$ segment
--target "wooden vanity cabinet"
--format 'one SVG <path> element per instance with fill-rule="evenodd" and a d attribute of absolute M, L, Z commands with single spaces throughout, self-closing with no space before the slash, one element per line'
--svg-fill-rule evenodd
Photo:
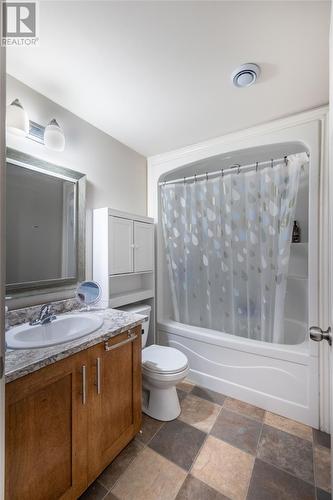
<path fill-rule="evenodd" d="M 138 432 L 141 425 L 141 325 L 129 331 L 100 344 L 20 378 L 6 385 L 6 500 L 75 500 Z"/>
<path fill-rule="evenodd" d="M 141 424 L 141 326 L 139 329 L 130 331 L 110 340 L 105 344 L 100 344 L 89 350 L 90 382 L 89 386 L 93 388 L 90 398 L 88 426 L 88 447 L 89 451 L 88 470 L 88 476 L 89 482 L 93 481 L 99 474 L 140 430 Z"/>
<path fill-rule="evenodd" d="M 87 483 L 86 463 L 87 459 L 87 448 L 84 437 L 87 432 L 87 408 L 82 403 L 82 367 L 86 365 L 86 353 L 81 353 L 55 363 L 6 385 L 6 500 L 19 500 L 74 499 Z"/>

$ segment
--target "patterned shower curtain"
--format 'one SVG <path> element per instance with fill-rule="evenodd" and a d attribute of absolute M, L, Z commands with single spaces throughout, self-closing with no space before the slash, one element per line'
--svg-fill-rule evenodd
<path fill-rule="evenodd" d="M 286 162 L 246 172 L 234 173 L 198 181 L 161 185 L 162 223 L 170 281 L 175 320 L 186 324 L 214 329 L 239 336 L 270 342 L 283 343 L 284 307 L 292 231 L 300 174 L 303 166 L 308 160 L 306 152 L 288 156 Z"/>

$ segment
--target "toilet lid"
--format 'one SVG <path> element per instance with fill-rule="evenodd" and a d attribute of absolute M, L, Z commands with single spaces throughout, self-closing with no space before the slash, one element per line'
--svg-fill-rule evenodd
<path fill-rule="evenodd" d="M 178 350 L 174 348 L 164 346 L 152 345 L 142 350 L 142 365 L 144 370 L 152 371 L 158 373 L 176 373 L 182 371 L 186 369 L 188 365 L 188 359 L 183 353 Z"/>

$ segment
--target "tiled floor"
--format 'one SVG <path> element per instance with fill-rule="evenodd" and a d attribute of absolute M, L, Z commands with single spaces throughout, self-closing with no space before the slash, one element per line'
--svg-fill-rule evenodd
<path fill-rule="evenodd" d="M 330 500 L 330 439 L 328 435 L 301 424 L 265 411 L 245 403 L 199 387 L 186 381 L 179 385 L 178 390 L 183 412 L 177 420 L 166 423 L 156 421 L 144 415 L 143 419 L 142 434 L 137 436 L 102 474 L 94 484 L 86 491 L 80 500 L 229 500 Z"/>

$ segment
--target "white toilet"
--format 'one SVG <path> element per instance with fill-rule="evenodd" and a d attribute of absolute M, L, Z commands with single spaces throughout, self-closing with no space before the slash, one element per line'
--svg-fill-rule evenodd
<path fill-rule="evenodd" d="M 179 401 L 176 389 L 176 385 L 186 377 L 189 371 L 189 366 L 187 357 L 180 351 L 171 347 L 152 345 L 145 347 L 147 341 L 151 307 L 148 305 L 143 304 L 123 307 L 121 309 L 134 313 L 148 316 L 148 320 L 143 323 L 142 344 L 142 365 L 143 387 L 143 412 L 153 418 L 162 421 L 169 421 L 178 417 L 180 413 L 180 408 Z"/>

